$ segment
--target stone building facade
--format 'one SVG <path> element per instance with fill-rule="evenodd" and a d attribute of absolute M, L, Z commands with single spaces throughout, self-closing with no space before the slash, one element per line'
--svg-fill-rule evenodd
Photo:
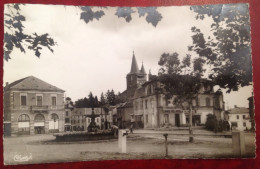
<path fill-rule="evenodd" d="M 65 91 L 47 83 L 33 76 L 31 76 L 18 80 L 10 84 L 7 84 L 4 88 L 4 136 L 15 135 L 28 135 L 50 133 L 59 132 L 64 131 L 64 93 Z"/>
<path fill-rule="evenodd" d="M 151 128 L 155 128 L 167 126 L 187 126 L 189 122 L 189 106 L 187 102 L 183 102 L 181 105 L 177 105 L 173 102 L 173 98 L 167 99 L 163 91 L 161 90 L 163 87 L 161 83 L 155 80 L 154 76 L 149 71 L 148 78 L 145 70 L 143 64 L 140 70 L 139 70 L 137 62 L 134 54 L 133 53 L 132 63 L 130 73 L 128 73 L 126 77 L 127 81 L 127 89 L 119 96 L 123 102 L 117 109 L 119 127 L 123 128 L 127 128 L 133 121 L 137 127 Z M 222 93 L 218 93 L 214 92 L 213 87 L 206 79 L 201 82 L 201 87 L 199 93 L 196 98 L 192 99 L 192 117 L 193 125 L 202 125 L 206 123 L 207 114 L 215 114 L 219 120 L 224 110 L 224 102 Z"/>

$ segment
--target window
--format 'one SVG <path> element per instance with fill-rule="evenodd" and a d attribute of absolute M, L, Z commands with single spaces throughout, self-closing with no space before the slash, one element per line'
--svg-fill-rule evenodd
<path fill-rule="evenodd" d="M 150 100 L 152 109 L 154 108 L 153 101 L 153 99 Z"/>
<path fill-rule="evenodd" d="M 244 121 L 243 126 L 246 127 L 246 123 Z"/>
<path fill-rule="evenodd" d="M 246 119 L 246 117 L 247 116 L 243 115 L 243 119 Z"/>
<path fill-rule="evenodd" d="M 57 114 L 53 113 L 52 115 L 51 113 L 51 119 L 55 122 L 57 122 L 55 121 L 59 119 L 59 118 Z"/>
<path fill-rule="evenodd" d="M 145 100 L 145 107 L 147 110 L 148 106 L 148 100 Z"/>
<path fill-rule="evenodd" d="M 209 107 L 210 105 L 210 98 L 206 98 L 206 106 Z"/>
<path fill-rule="evenodd" d="M 143 109 L 143 100 L 141 100 L 141 109 Z"/>
<path fill-rule="evenodd" d="M 239 115 L 237 115 L 237 119 L 239 119 Z"/>
<path fill-rule="evenodd" d="M 29 122 L 30 120 L 29 116 L 27 114 L 23 114 L 19 116 L 18 121 L 19 122 Z"/>
<path fill-rule="evenodd" d="M 66 116 L 68 116 L 68 111 L 66 111 Z"/>
<path fill-rule="evenodd" d="M 90 123 L 90 118 L 88 118 L 88 123 Z"/>
<path fill-rule="evenodd" d="M 26 96 L 21 96 L 21 104 L 22 106 L 26 106 Z"/>
<path fill-rule="evenodd" d="M 42 106 L 42 96 L 37 96 L 37 100 L 36 105 L 38 106 Z"/>
<path fill-rule="evenodd" d="M 231 126 L 233 127 L 237 127 L 237 125 L 238 127 L 237 122 L 231 122 Z"/>
<path fill-rule="evenodd" d="M 54 96 L 51 97 L 52 102 L 52 106 L 56 106 L 56 97 Z"/>
<path fill-rule="evenodd" d="M 148 114 L 146 114 L 146 123 L 148 123 Z"/>
<path fill-rule="evenodd" d="M 99 118 L 97 118 L 97 124 L 99 122 Z"/>
<path fill-rule="evenodd" d="M 36 121 L 45 121 L 45 119 L 43 115 L 41 114 L 37 114 L 34 119 Z"/>
<path fill-rule="evenodd" d="M 69 123 L 70 121 L 70 119 L 69 118 L 65 118 L 65 123 Z"/>

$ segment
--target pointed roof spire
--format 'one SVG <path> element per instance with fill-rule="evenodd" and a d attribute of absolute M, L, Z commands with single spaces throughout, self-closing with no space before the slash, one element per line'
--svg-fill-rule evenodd
<path fill-rule="evenodd" d="M 130 73 L 138 73 L 139 71 L 139 70 L 135 56 L 134 52 L 133 50 L 133 54 L 132 61 L 131 69 Z"/>
<path fill-rule="evenodd" d="M 140 72 L 140 73 L 145 74 L 146 74 L 146 72 L 142 61 L 142 66 Z"/>

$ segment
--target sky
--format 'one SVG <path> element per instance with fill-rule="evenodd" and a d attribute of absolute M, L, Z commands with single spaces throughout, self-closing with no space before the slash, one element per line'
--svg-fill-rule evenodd
<path fill-rule="evenodd" d="M 29 34 L 36 32 L 39 34 L 49 33 L 59 45 L 53 47 L 55 53 L 52 53 L 47 49 L 42 50 L 40 59 L 36 57 L 33 51 L 27 50 L 25 54 L 16 49 L 12 52 L 11 58 L 8 62 L 4 61 L 4 83 L 14 81 L 32 75 L 66 91 L 66 97 L 71 97 L 73 101 L 86 97 L 91 92 L 99 97 L 101 93 L 112 89 L 116 92 L 123 92 L 126 88 L 126 74 L 130 72 L 132 56 L 134 52 L 140 69 L 143 62 L 147 74 L 151 69 L 151 73 L 157 75 L 159 67 L 158 62 L 160 57 L 164 52 L 169 53 L 178 52 L 181 58 L 187 54 L 191 54 L 192 58 L 197 57 L 196 53 L 188 51 L 187 46 L 192 45 L 191 33 L 191 27 L 196 26 L 206 35 L 211 35 L 210 26 L 213 20 L 207 16 L 204 20 L 195 20 L 195 13 L 190 10 L 189 6 L 167 7 L 161 7 L 157 8 L 163 18 L 155 28 L 151 23 L 146 22 L 145 17 L 139 18 L 136 7 L 131 20 L 128 24 L 123 18 L 119 18 L 115 15 L 116 11 L 115 7 L 102 8 L 106 14 L 98 20 L 94 20 L 86 24 L 80 17 L 80 9 L 74 6 L 52 5 L 39 5 L 27 4 L 21 7 L 21 14 L 27 18 L 24 24 L 24 31 Z M 247 98 L 252 95 L 252 85 L 241 89 L 237 92 L 233 92 L 229 94 L 224 93 L 224 99 L 229 109 L 235 106 L 248 107 L 248 102 Z M 94 8 L 94 10 L 99 10 L 99 8 Z"/>

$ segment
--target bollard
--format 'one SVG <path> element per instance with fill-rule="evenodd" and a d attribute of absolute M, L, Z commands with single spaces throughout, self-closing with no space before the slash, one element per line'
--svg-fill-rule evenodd
<path fill-rule="evenodd" d="M 244 132 L 242 131 L 233 131 L 232 134 L 232 139 L 233 153 L 235 156 L 239 156 L 241 157 L 245 155 L 245 141 Z"/>
<path fill-rule="evenodd" d="M 189 142 L 192 143 L 194 139 L 193 138 L 193 131 L 191 127 L 189 129 L 189 134 L 190 134 L 189 138 Z"/>
<path fill-rule="evenodd" d="M 121 149 L 122 143 L 123 130 L 119 130 L 118 135 L 118 148 Z"/>
<path fill-rule="evenodd" d="M 119 130 L 118 139 L 118 146 L 119 148 L 121 153 L 126 153 L 126 138 L 128 134 L 129 133 L 124 130 Z"/>
<path fill-rule="evenodd" d="M 167 138 L 168 134 L 164 134 L 165 140 L 165 157 L 168 157 L 168 149 Z"/>

